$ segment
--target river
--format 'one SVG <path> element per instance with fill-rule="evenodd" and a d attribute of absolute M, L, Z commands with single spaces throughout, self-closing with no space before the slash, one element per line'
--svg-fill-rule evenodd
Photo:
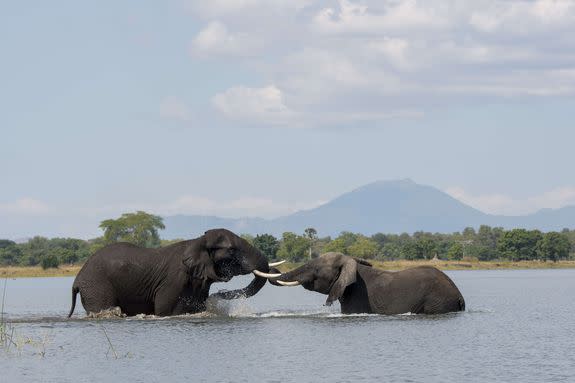
<path fill-rule="evenodd" d="M 0 350 L 0 381 L 7 382 L 366 382 L 545 382 L 575 382 L 575 270 L 548 270 L 531 270 L 447 271 L 462 292 L 467 304 L 467 312 L 433 316 L 411 315 L 384 316 L 378 315 L 340 315 L 337 303 L 330 307 L 323 306 L 326 296 L 296 287 L 265 286 L 259 294 L 249 299 L 230 302 L 214 302 L 206 314 L 167 318 L 144 317 L 140 318 L 87 319 L 80 303 L 72 319 L 65 318 L 70 306 L 72 278 L 31 278 L 0 280 L 0 293 L 6 283 L 4 315 L 16 344 Z M 212 285 L 212 292 L 222 288 L 236 288 L 249 282 L 250 277 L 236 277 L 229 283 Z"/>

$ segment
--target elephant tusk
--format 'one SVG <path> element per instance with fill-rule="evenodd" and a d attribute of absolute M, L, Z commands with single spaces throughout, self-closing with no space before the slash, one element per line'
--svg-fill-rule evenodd
<path fill-rule="evenodd" d="M 274 274 L 269 273 L 265 273 L 258 270 L 253 270 L 253 273 L 257 276 L 265 278 L 276 278 L 281 276 L 283 274 L 279 273 L 272 273 Z"/>
<path fill-rule="evenodd" d="M 276 282 L 281 285 L 286 286 L 297 286 L 301 284 L 299 281 L 290 281 L 286 282 L 277 280 Z"/>
<path fill-rule="evenodd" d="M 284 263 L 287 261 L 285 260 L 280 261 L 271 263 L 270 262 L 268 266 L 270 267 L 274 267 Z"/>

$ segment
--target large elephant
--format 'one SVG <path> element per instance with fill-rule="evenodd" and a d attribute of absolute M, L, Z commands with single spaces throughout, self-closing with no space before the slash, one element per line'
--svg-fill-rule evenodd
<path fill-rule="evenodd" d="M 434 267 L 422 266 L 394 272 L 375 269 L 367 262 L 338 253 L 327 253 L 277 278 L 269 279 L 275 285 L 293 286 L 301 285 L 306 289 L 328 295 L 326 305 L 331 305 L 333 301 L 340 300 L 341 312 L 345 314 L 358 313 L 399 314 L 409 312 L 419 314 L 437 314 L 465 310 L 465 302 L 459 290 L 448 276 Z"/>
<path fill-rule="evenodd" d="M 82 304 L 88 313 L 94 313 L 118 306 L 125 315 L 150 314 L 165 316 L 200 312 L 205 310 L 211 284 L 215 282 L 229 281 L 233 276 L 252 273 L 256 275 L 252 282 L 245 288 L 217 294 L 220 298 L 231 299 L 243 296 L 249 297 L 257 293 L 266 284 L 266 277 L 276 277 L 281 274 L 269 274 L 269 266 L 265 256 L 245 240 L 225 229 L 208 230 L 204 235 L 196 239 L 179 242 L 159 249 L 148 249 L 125 243 L 118 243 L 106 246 L 98 251 L 89 258 L 75 278 L 72 289 L 72 306 L 68 317 L 74 313 L 77 292 L 80 293 Z"/>

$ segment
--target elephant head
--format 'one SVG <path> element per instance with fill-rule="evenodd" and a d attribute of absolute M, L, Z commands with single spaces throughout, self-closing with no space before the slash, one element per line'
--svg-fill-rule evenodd
<path fill-rule="evenodd" d="M 372 265 L 361 260 L 350 257 L 340 253 L 332 252 L 326 253 L 315 259 L 293 270 L 283 274 L 277 278 L 270 279 L 270 282 L 275 285 L 288 286 L 294 286 L 301 285 L 306 289 L 328 295 L 326 302 L 328 306 L 341 297 L 345 291 L 346 287 L 356 282 L 357 266 L 357 262 L 370 266 Z"/>
<path fill-rule="evenodd" d="M 215 229 L 206 231 L 204 235 L 192 241 L 190 246 L 186 250 L 183 257 L 183 262 L 192 278 L 201 279 L 206 279 L 212 282 L 228 281 L 234 276 L 255 273 L 255 278 L 246 288 L 214 294 L 224 299 L 231 299 L 241 297 L 248 297 L 254 295 L 265 285 L 267 279 L 282 275 L 277 273 L 269 274 L 269 267 L 277 264 L 268 264 L 266 257 L 244 239 L 225 229 Z"/>

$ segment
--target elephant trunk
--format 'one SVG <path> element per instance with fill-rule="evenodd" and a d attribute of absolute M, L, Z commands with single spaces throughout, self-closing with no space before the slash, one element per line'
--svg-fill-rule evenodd
<path fill-rule="evenodd" d="M 272 284 L 276 286 L 297 286 L 303 283 L 302 273 L 305 269 L 307 265 L 303 265 L 298 268 L 282 274 L 282 275 L 276 278 L 270 278 L 269 281 Z"/>
<path fill-rule="evenodd" d="M 263 276 L 258 276 L 257 273 L 249 285 L 241 289 L 220 292 L 211 295 L 217 298 L 230 300 L 229 299 L 245 298 L 253 296 L 261 290 L 266 283 L 267 278 Z M 266 257 L 259 251 L 256 250 L 255 262 L 249 262 L 244 271 L 248 273 L 257 271 L 261 274 L 266 274 L 270 272 L 270 268 Z M 278 271 L 272 268 L 273 272 Z"/>

